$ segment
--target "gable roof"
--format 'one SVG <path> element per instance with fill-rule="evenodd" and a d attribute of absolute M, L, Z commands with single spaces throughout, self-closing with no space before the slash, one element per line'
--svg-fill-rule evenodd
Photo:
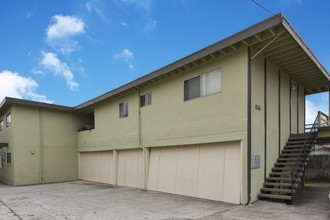
<path fill-rule="evenodd" d="M 75 110 L 82 110 L 90 108 L 95 105 L 117 96 L 126 92 L 134 91 L 144 86 L 173 76 L 187 69 L 190 69 L 221 56 L 223 56 L 247 47 L 251 48 L 252 53 L 250 58 L 252 59 L 261 54 L 288 74 L 294 80 L 305 87 L 305 94 L 311 94 L 330 90 L 330 77 L 328 73 L 302 39 L 283 15 L 280 13 L 265 20 L 198 51 L 150 73 L 131 82 L 119 87 L 93 99 L 74 107 Z"/>

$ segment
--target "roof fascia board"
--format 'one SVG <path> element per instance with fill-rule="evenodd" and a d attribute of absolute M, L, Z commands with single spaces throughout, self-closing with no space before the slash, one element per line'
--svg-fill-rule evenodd
<path fill-rule="evenodd" d="M 8 97 L 4 97 L 6 98 L 1 102 L 0 106 L 0 110 L 1 109 L 6 106 L 15 105 L 23 105 L 32 107 L 36 107 L 50 109 L 64 111 L 73 111 L 73 108 L 71 107 L 64 106 L 51 104 L 39 102 L 27 100 L 20 99 Z"/>
<path fill-rule="evenodd" d="M 150 73 L 144 76 L 124 85 L 95 98 L 74 107 L 74 110 L 79 110 L 93 105 L 98 103 L 103 100 L 129 89 L 139 85 L 147 81 L 151 80 L 185 65 L 186 65 L 203 57 L 225 48 L 231 45 L 239 42 L 263 31 L 268 29 L 279 25 L 282 21 L 282 17 L 281 13 L 280 13 L 260 22 L 241 31 L 222 40 L 200 50 L 196 52 L 174 62 L 164 67 Z"/>

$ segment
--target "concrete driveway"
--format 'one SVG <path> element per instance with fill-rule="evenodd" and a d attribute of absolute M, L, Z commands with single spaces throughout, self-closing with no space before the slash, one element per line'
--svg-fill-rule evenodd
<path fill-rule="evenodd" d="M 23 219 L 100 219 L 116 219 L 171 220 L 197 219 L 204 220 L 225 219 L 238 220 L 249 219 L 253 220 L 264 219 L 304 219 L 308 220 L 317 219 L 330 219 L 330 213 L 327 205 L 322 209 L 318 207 L 305 207 L 302 205 L 294 205 L 290 206 L 283 204 L 261 201 L 248 206 L 242 206 L 225 203 L 199 199 L 150 191 L 142 191 L 138 189 L 123 187 L 115 187 L 110 185 L 94 183 L 83 181 L 77 181 L 73 182 L 15 187 L 0 185 L 0 219 L 12 220 Z"/>

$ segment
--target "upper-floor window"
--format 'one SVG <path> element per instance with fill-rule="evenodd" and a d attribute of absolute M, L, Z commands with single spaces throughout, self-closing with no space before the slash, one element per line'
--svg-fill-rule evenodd
<path fill-rule="evenodd" d="M 194 98 L 207 96 L 221 91 L 221 73 L 220 69 L 217 69 L 212 71 L 198 76 L 185 81 L 184 82 L 184 101 L 189 100 Z"/>
<path fill-rule="evenodd" d="M 126 100 L 125 102 L 121 102 L 119 105 L 119 117 L 121 118 L 128 117 L 128 103 Z"/>
<path fill-rule="evenodd" d="M 141 107 L 146 106 L 151 104 L 152 100 L 151 92 L 149 92 L 140 96 L 140 105 Z"/>
<path fill-rule="evenodd" d="M 12 121 L 11 117 L 11 113 L 8 113 L 6 117 L 6 126 L 9 127 L 10 126 Z"/>
<path fill-rule="evenodd" d="M 11 153 L 9 152 L 7 152 L 6 158 L 6 162 L 7 164 L 11 164 L 12 162 Z"/>
<path fill-rule="evenodd" d="M 0 121 L 0 131 L 4 129 L 4 122 L 2 118 Z"/>

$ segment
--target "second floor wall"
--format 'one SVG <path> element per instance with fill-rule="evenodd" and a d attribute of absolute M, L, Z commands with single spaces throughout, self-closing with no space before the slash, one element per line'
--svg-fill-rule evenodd
<path fill-rule="evenodd" d="M 142 146 L 149 147 L 224 141 L 239 140 L 246 138 L 247 118 L 247 50 L 241 50 L 193 69 L 188 70 L 172 78 L 166 79 L 153 85 L 139 89 L 125 97 L 96 106 L 94 110 L 95 129 L 78 132 L 78 151 L 86 151 L 131 148 Z M 128 105 L 128 117 L 120 117 L 120 105 Z M 207 83 L 213 84 L 197 95 L 193 93 L 199 83 L 198 89 L 202 90 Z M 214 72 L 218 72 L 220 77 L 209 76 Z M 191 98 L 187 93 L 187 87 L 191 88 Z M 146 102 L 145 106 L 141 107 L 141 102 Z M 194 80 L 201 82 L 194 84 Z"/>

